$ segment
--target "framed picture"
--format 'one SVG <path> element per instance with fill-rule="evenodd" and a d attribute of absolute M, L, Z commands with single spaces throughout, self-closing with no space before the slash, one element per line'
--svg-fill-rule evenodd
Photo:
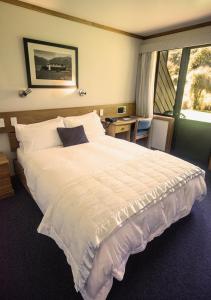
<path fill-rule="evenodd" d="M 27 38 L 23 38 L 26 66 L 28 85 L 28 87 L 35 88 L 61 88 L 78 87 L 78 48 L 70 46 L 46 42 Z"/>

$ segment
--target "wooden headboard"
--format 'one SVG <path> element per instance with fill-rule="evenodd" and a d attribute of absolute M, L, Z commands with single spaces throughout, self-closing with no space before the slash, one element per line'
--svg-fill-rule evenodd
<path fill-rule="evenodd" d="M 23 124 L 28 124 L 35 123 L 43 121 L 54 118 L 58 116 L 66 117 L 68 116 L 81 115 L 96 110 L 99 115 L 100 108 L 104 110 L 104 116 L 108 116 L 115 117 L 130 115 L 135 115 L 135 103 L 119 103 L 121 104 L 103 105 L 92 106 L 76 107 L 66 108 L 46 109 L 38 110 L 24 111 L 4 112 L 0 113 L 0 118 L 3 118 L 5 123 L 5 127 L 0 128 L 0 133 L 7 133 L 9 138 L 10 145 L 11 151 L 15 151 L 18 147 L 18 142 L 15 135 L 15 129 L 11 124 L 10 117 L 16 117 L 18 123 Z M 117 114 L 117 106 L 127 106 L 126 113 L 122 114 Z"/>

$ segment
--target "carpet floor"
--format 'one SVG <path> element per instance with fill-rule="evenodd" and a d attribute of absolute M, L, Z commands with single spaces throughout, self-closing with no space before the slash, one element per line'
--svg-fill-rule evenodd
<path fill-rule="evenodd" d="M 170 227 L 159 237 L 150 242 L 144 252 L 130 257 L 127 264 L 125 276 L 122 282 L 114 281 L 108 300 L 167 300 L 172 299 L 189 300 L 211 299 L 211 172 L 207 171 L 206 179 L 208 188 L 208 194 L 202 202 L 195 204 L 190 215 Z M 62 252 L 53 240 L 37 233 L 36 229 L 41 221 L 42 215 L 37 205 L 16 179 L 14 180 L 15 196 L 0 201 L 0 300 L 7 300 L 77 300 L 82 299 L 80 295 L 75 292 L 71 271 Z"/>

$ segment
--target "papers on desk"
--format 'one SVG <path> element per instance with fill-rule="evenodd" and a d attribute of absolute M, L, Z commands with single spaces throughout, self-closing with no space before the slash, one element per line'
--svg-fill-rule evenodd
<path fill-rule="evenodd" d="M 129 117 L 123 117 L 122 120 L 124 121 L 128 121 L 132 119 Z"/>

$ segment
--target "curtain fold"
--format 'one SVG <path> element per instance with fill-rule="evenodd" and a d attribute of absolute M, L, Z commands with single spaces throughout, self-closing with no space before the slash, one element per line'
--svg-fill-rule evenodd
<path fill-rule="evenodd" d="M 152 118 L 153 116 L 153 112 L 154 92 L 155 76 L 157 57 L 157 52 L 152 52 L 142 53 L 139 55 L 138 66 L 137 74 L 136 87 L 136 96 L 135 94 L 136 102 L 136 115 L 141 116 L 148 118 Z"/>

